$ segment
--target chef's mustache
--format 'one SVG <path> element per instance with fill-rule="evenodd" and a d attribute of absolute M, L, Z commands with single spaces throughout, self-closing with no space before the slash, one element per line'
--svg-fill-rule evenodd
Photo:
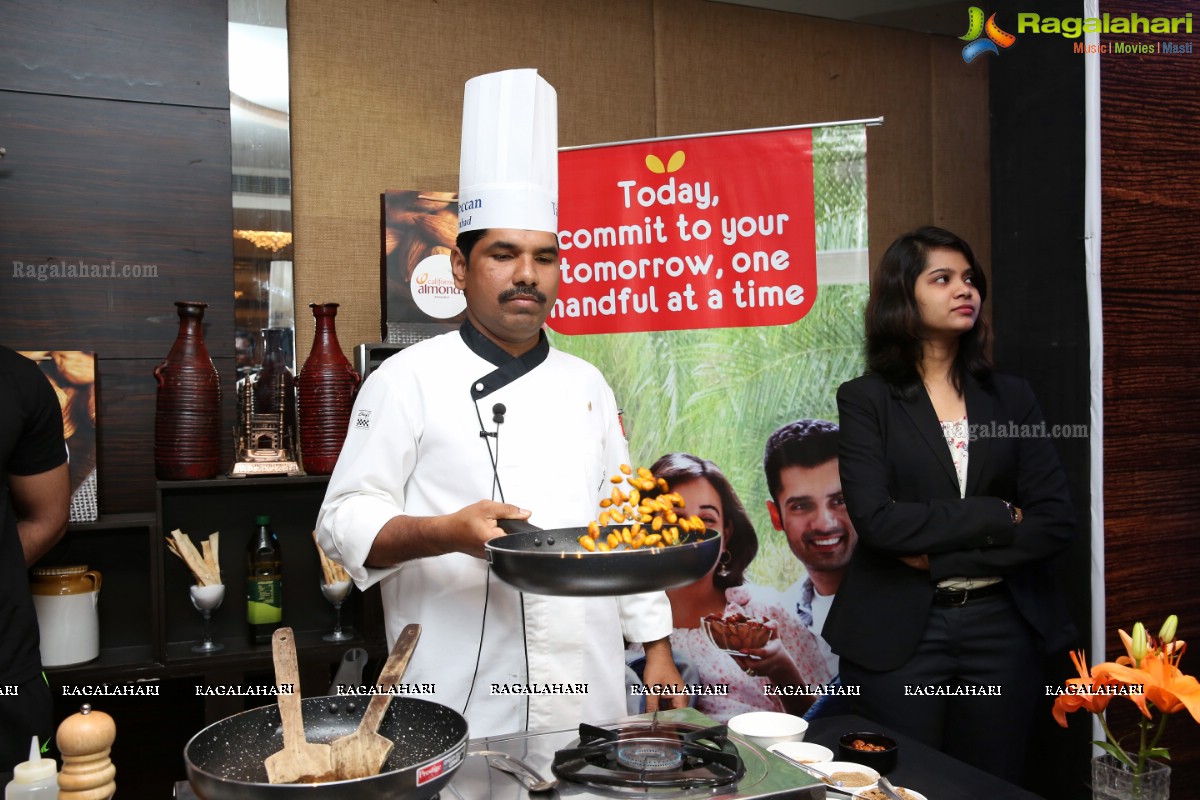
<path fill-rule="evenodd" d="M 538 290 L 536 286 L 527 285 L 508 288 L 499 295 L 499 301 L 502 303 L 524 296 L 534 299 L 541 303 L 545 303 L 548 300 L 545 294 Z"/>

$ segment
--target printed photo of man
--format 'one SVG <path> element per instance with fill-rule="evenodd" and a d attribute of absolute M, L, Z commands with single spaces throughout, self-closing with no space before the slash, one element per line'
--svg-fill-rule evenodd
<path fill-rule="evenodd" d="M 805 568 L 805 575 L 784 591 L 785 606 L 796 611 L 806 626 L 819 637 L 835 595 L 847 568 L 858 537 L 845 509 L 837 459 L 839 429 L 836 424 L 824 420 L 802 419 L 787 424 L 773 433 L 766 443 L 763 463 L 767 485 L 771 496 L 767 504 L 773 526 L 785 534 L 790 550 Z M 838 675 L 838 658 L 821 639 L 824 655 L 833 675 Z"/>

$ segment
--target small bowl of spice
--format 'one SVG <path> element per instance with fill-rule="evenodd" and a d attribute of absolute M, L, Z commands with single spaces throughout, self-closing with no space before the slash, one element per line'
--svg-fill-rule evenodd
<path fill-rule="evenodd" d="M 827 776 L 823 781 L 831 785 L 836 785 L 840 782 L 840 788 L 849 793 L 862 789 L 872 788 L 876 785 L 881 774 L 870 767 L 857 763 L 837 761 L 831 761 L 812 765 L 814 769 Z"/>
<path fill-rule="evenodd" d="M 882 789 L 876 788 L 872 788 L 859 791 L 853 796 L 862 800 L 890 800 L 890 798 Z M 895 787 L 896 794 L 897 792 L 902 800 L 927 800 L 926 796 L 915 790 L 903 787 Z"/>
<path fill-rule="evenodd" d="M 884 775 L 896 767 L 898 758 L 898 743 L 890 737 L 882 734 L 870 732 L 855 732 L 842 735 L 838 741 L 838 757 L 843 760 L 858 763 L 873 768 Z"/>

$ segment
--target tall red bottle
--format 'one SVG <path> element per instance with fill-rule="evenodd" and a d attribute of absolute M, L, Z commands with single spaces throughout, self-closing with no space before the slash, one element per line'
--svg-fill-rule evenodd
<path fill-rule="evenodd" d="M 307 474 L 331 474 L 335 465 L 347 431 L 355 395 L 361 378 L 353 369 L 341 350 L 334 323 L 339 303 L 314 304 L 310 305 L 315 321 L 315 331 L 312 349 L 296 381 L 299 412 L 300 450 L 304 469 Z"/>
<path fill-rule="evenodd" d="M 165 361 L 153 370 L 157 383 L 154 451 L 156 477 L 161 480 L 187 480 L 213 478 L 220 471 L 221 409 L 219 376 L 205 346 L 201 323 L 207 303 L 179 301 L 175 303 L 180 321 L 177 337 Z"/>

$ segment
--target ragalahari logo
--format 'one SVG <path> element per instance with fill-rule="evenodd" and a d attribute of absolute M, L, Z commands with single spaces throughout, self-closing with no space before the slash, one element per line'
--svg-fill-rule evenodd
<path fill-rule="evenodd" d="M 973 6 L 969 8 L 969 31 L 959 39 L 969 42 L 962 51 L 963 62 L 970 63 L 979 56 L 985 53 L 999 54 L 1000 48 L 1007 49 L 1017 40 L 1015 36 L 1003 30 L 996 24 L 994 13 L 985 20 L 984 12 L 981 8 Z M 981 38 L 985 33 L 987 38 Z"/>

